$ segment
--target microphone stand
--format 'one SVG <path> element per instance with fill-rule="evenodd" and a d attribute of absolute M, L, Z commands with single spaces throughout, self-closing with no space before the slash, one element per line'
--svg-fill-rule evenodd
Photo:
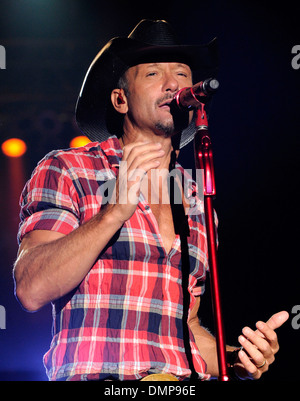
<path fill-rule="evenodd" d="M 212 304 L 215 323 L 216 339 L 217 350 L 219 369 L 218 381 L 230 381 L 227 370 L 225 337 L 222 316 L 218 270 L 217 259 L 216 230 L 214 220 L 214 213 L 212 201 L 216 194 L 213 160 L 213 156 L 210 135 L 208 129 L 208 122 L 206 112 L 204 108 L 204 104 L 200 102 L 200 106 L 196 110 L 196 132 L 194 140 L 194 148 L 196 169 L 204 169 L 204 205 L 209 258 L 210 274 L 210 280 L 212 296 Z"/>

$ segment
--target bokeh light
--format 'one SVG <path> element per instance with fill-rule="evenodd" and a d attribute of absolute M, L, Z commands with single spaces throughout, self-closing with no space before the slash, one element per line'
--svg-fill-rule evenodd
<path fill-rule="evenodd" d="M 4 154 L 9 157 L 19 157 L 26 153 L 27 149 L 26 143 L 22 140 L 18 138 L 10 138 L 2 143 L 1 149 Z"/>
<path fill-rule="evenodd" d="M 70 142 L 70 147 L 72 147 L 72 148 L 85 146 L 87 144 L 91 142 L 88 137 L 84 136 L 75 136 Z"/>

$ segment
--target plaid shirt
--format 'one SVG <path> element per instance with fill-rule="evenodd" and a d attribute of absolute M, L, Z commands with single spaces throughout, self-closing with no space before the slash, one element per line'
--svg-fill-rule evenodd
<path fill-rule="evenodd" d="M 171 373 L 181 380 L 189 376 L 190 372 L 184 348 L 182 323 L 183 309 L 183 299 L 181 283 L 181 255 L 180 240 L 177 234 L 170 253 L 166 253 L 158 228 L 157 222 L 148 203 L 141 193 L 136 211 L 107 246 L 80 285 L 71 293 L 53 303 L 53 337 L 49 351 L 43 357 L 49 380 L 80 380 L 99 379 L 136 380 L 150 373 Z M 52 230 L 67 234 L 92 218 L 101 208 L 100 185 L 117 176 L 122 153 L 118 139 L 113 137 L 103 143 L 89 143 L 86 147 L 51 152 L 38 164 L 21 195 L 21 221 L 18 236 L 19 243 L 26 233 L 32 230 Z M 203 204 L 195 194 L 196 183 L 189 178 L 187 198 L 192 198 L 199 211 L 188 216 L 190 235 L 188 239 L 190 266 L 189 285 L 190 311 L 196 301 L 195 297 L 202 294 L 208 266 Z M 202 358 L 190 331 L 190 342 L 194 365 L 201 379 L 207 379 L 205 362 Z M 177 168 L 183 173 L 182 167 L 177 164 Z"/>

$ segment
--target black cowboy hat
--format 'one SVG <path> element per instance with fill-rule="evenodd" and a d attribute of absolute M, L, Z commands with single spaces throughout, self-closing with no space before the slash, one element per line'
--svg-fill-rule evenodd
<path fill-rule="evenodd" d="M 76 105 L 76 121 L 81 131 L 92 141 L 101 142 L 114 135 L 118 137 L 122 135 L 122 116 L 114 110 L 110 98 L 111 91 L 117 87 L 118 80 L 129 67 L 142 63 L 153 62 L 183 62 L 191 67 L 194 77 L 196 73 L 197 81 L 216 75 L 218 65 L 217 52 L 217 40 L 213 39 L 210 43 L 201 45 L 180 45 L 169 23 L 163 20 L 151 20 L 143 19 L 127 37 L 117 37 L 110 40 L 101 50 L 94 59 L 87 72 Z M 179 148 L 183 147 L 193 139 L 194 129 L 191 125 L 182 132 Z"/>

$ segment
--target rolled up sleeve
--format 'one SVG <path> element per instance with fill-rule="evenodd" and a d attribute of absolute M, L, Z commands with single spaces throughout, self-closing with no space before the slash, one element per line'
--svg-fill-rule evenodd
<path fill-rule="evenodd" d="M 22 192 L 20 199 L 20 224 L 17 239 L 20 244 L 25 234 L 33 230 L 50 230 L 59 232 L 63 234 L 68 234 L 79 226 L 79 206 L 78 195 L 72 179 L 64 165 L 64 163 L 53 155 L 48 154 L 37 166 L 33 172 L 31 178 L 26 184 Z"/>

